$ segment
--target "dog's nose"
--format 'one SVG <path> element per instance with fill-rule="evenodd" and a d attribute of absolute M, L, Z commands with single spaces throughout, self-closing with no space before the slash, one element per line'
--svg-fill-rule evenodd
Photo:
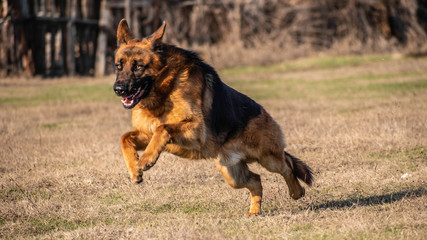
<path fill-rule="evenodd" d="M 115 92 L 118 96 L 124 96 L 122 95 L 126 94 L 127 90 L 127 86 L 123 84 L 117 83 L 115 83 L 113 87 Z"/>

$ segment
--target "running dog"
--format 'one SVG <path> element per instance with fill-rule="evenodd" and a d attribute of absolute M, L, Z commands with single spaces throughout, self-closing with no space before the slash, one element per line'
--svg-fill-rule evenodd
<path fill-rule="evenodd" d="M 256 162 L 271 172 L 283 175 L 289 189 L 290 196 L 295 200 L 305 195 L 305 191 L 298 179 L 311 186 L 313 179 L 311 169 L 303 162 L 285 151 L 284 137 L 279 126 L 263 107 L 250 98 L 223 83 L 214 68 L 204 62 L 195 53 L 161 42 L 166 28 L 165 22 L 150 36 L 139 41 L 133 37 L 125 19 L 118 25 L 117 36 L 118 48 L 115 55 L 116 77 L 113 90 L 120 98 L 125 109 L 132 109 L 132 122 L 134 129 L 121 136 L 121 146 L 126 165 L 133 183 L 142 183 L 143 172 L 154 166 L 163 151 L 188 159 L 214 159 L 217 167 L 229 185 L 234 188 L 247 188 L 250 192 L 251 201 L 250 210 L 246 215 L 259 215 L 261 208 L 262 188 L 260 175 L 251 172 L 248 167 L 248 163 Z M 137 151 L 144 151 L 140 158 Z"/>

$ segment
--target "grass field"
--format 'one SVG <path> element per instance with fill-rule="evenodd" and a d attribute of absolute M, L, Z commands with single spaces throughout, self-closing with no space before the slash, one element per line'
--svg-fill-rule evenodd
<path fill-rule="evenodd" d="M 5 239 L 230 239 L 427 239 L 427 58 L 384 56 L 330 57 L 313 58 L 269 66 L 241 67 L 220 71 L 220 75 L 226 83 L 254 98 L 266 108 L 281 126 L 285 134 L 289 152 L 302 159 L 314 169 L 315 182 L 303 199 L 295 201 L 290 198 L 285 182 L 279 175 L 270 173 L 254 164 L 249 167 L 261 175 L 264 187 L 263 216 L 247 218 L 243 216 L 250 204 L 248 190 L 232 190 L 223 180 L 214 163 L 208 160 L 190 161 L 166 154 L 162 155 L 155 167 L 144 174 L 144 182 L 138 186 L 130 183 L 119 145 L 120 135 L 131 129 L 130 111 L 124 109 L 112 90 L 114 76 L 102 78 L 32 79 L 0 79 L 0 238 Z"/>

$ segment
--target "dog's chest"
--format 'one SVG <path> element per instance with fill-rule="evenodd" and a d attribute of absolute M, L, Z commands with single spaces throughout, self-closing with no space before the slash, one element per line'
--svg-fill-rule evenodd
<path fill-rule="evenodd" d="M 186 119 L 191 118 L 191 114 L 183 109 L 183 105 L 179 105 L 174 107 L 166 108 L 162 111 L 158 111 L 162 113 L 158 115 L 153 114 L 159 112 L 153 112 L 148 110 L 144 108 L 134 109 L 132 113 L 132 123 L 135 128 L 146 133 L 150 135 L 154 133 L 159 126 L 163 124 L 178 124 Z"/>
<path fill-rule="evenodd" d="M 134 128 L 146 133 L 147 134 L 153 134 L 160 124 L 159 118 L 156 117 L 151 114 L 148 110 L 142 109 L 136 109 L 138 110 L 133 110 L 132 115 L 132 123 L 134 127 Z"/>

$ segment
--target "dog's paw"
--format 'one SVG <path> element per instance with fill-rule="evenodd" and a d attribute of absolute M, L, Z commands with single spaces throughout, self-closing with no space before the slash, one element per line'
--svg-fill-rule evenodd
<path fill-rule="evenodd" d="M 154 166 L 155 162 L 149 162 L 151 163 L 147 163 L 143 168 L 143 171 L 147 171 L 148 170 L 152 167 Z"/>
<path fill-rule="evenodd" d="M 244 215 L 246 217 L 253 217 L 258 216 L 261 214 L 257 213 L 246 212 Z"/>
<path fill-rule="evenodd" d="M 153 167 L 156 163 L 157 159 L 152 157 L 151 155 L 143 155 L 140 160 L 141 164 L 140 172 L 141 171 L 146 171 Z"/>
<path fill-rule="evenodd" d="M 291 199 L 292 197 L 295 200 L 297 200 L 304 196 L 305 196 L 305 189 L 306 188 L 302 187 L 296 191 L 292 192 L 290 192 Z"/>
<path fill-rule="evenodd" d="M 142 171 L 146 171 L 148 170 L 155 165 L 159 156 L 160 155 L 151 154 L 147 152 L 144 152 L 144 153 L 141 157 L 138 162 L 138 166 L 141 172 Z"/>
<path fill-rule="evenodd" d="M 139 173 L 132 176 L 131 175 L 131 179 L 132 183 L 137 184 L 139 184 L 143 182 L 143 171 L 141 170 L 137 172 Z"/>

